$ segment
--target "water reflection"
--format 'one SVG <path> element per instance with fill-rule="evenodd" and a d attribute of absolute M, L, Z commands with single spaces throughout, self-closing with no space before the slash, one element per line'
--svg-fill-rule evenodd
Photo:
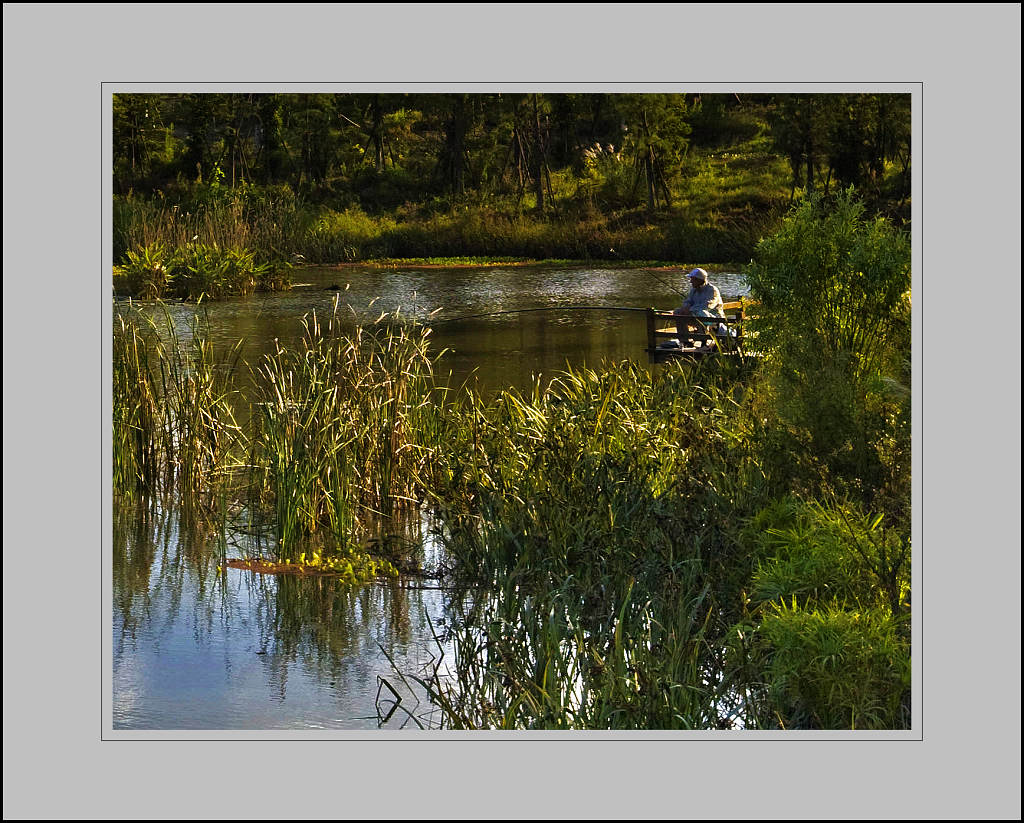
<path fill-rule="evenodd" d="M 381 723 L 377 707 L 378 678 L 385 678 L 402 698 L 402 711 L 394 713 L 385 726 L 398 728 L 415 717 L 429 727 L 432 711 L 421 692 L 397 675 L 390 660 L 404 672 L 426 671 L 442 653 L 425 620 L 430 613 L 436 621 L 444 610 L 440 590 L 408 589 L 395 581 L 352 588 L 334 578 L 269 577 L 223 567 L 223 540 L 200 525 L 185 523 L 176 513 L 154 506 L 141 510 L 132 506 L 115 512 L 114 547 L 114 728 L 210 729 L 253 728 L 377 728 Z"/>

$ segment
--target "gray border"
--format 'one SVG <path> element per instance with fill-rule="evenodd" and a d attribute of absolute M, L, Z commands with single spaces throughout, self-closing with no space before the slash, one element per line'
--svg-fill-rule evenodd
<path fill-rule="evenodd" d="M 112 715 L 110 674 L 112 667 L 111 650 L 106 643 L 103 656 L 104 688 L 103 740 L 252 740 L 393 739 L 421 741 L 426 737 L 453 740 L 600 740 L 713 740 L 726 741 L 749 740 L 920 740 L 922 735 L 920 710 L 922 691 L 920 671 L 915 669 L 913 694 L 914 722 L 912 731 L 869 731 L 745 732 L 700 731 L 690 732 L 654 730 L 639 732 L 553 732 L 445 731 L 389 733 L 352 731 L 282 731 L 262 730 L 224 731 L 208 730 L 186 731 L 136 731 L 112 729 Z M 921 94 L 921 85 L 885 83 L 855 84 L 802 83 L 796 84 L 703 84 L 691 90 L 753 92 L 780 91 L 874 91 L 894 93 L 911 93 L 916 104 Z M 239 92 L 267 86 L 253 84 L 189 83 L 182 88 L 173 83 L 102 83 L 105 135 L 103 143 L 104 169 L 109 168 L 110 95 L 117 92 L 144 91 Z M 558 84 L 558 88 L 578 92 L 591 89 L 624 93 L 662 88 L 676 88 L 678 84 Z M 380 89 L 387 84 L 364 84 L 291 83 L 283 85 L 290 91 L 313 93 Z M 106 628 L 111 625 L 110 553 L 102 552 Z M 418 93 L 425 84 L 432 90 L 458 88 L 481 91 L 480 85 L 492 90 L 496 84 L 459 84 L 453 87 L 433 84 L 401 83 L 396 86 Z M 111 190 L 109 176 L 104 177 L 104 244 L 110 244 L 111 227 L 109 209 Z M 920 156 L 920 108 L 918 103 L 914 116 L 915 156 Z M 104 245 L 104 271 L 110 269 L 110 249 Z M 109 497 L 104 509 L 104 516 L 109 510 Z M 109 387 L 105 385 L 105 398 L 109 397 Z M 108 304 L 103 311 L 109 316 L 110 308 Z M 504 91 L 509 84 L 497 84 Z M 103 364 L 109 363 L 109 357 L 104 355 Z M 105 450 L 105 459 L 109 460 L 109 449 Z M 919 669 L 918 655 L 913 664 Z M 278 84 L 267 84 L 277 91 Z M 915 629 L 921 621 L 914 620 Z M 519 88 L 538 88 L 534 85 Z"/>
<path fill-rule="evenodd" d="M 395 734 L 397 739 L 416 741 L 438 738 L 449 740 L 562 740 L 578 742 L 582 740 L 712 740 L 727 741 L 750 740 L 922 740 L 921 704 L 922 684 L 921 672 L 915 670 L 913 682 L 914 723 L 911 730 L 875 731 L 841 731 L 831 730 L 791 732 L 713 731 L 671 731 L 657 730 L 621 732 L 603 731 L 574 732 L 482 731 L 408 731 Z M 325 739 L 348 740 L 380 739 L 381 733 L 345 730 L 290 731 L 254 730 L 137 731 L 112 729 L 112 650 L 104 640 L 103 655 L 104 687 L 103 740 L 276 740 L 289 739 L 312 740 Z M 915 103 L 921 96 L 921 84 L 871 83 L 855 84 L 804 83 L 772 84 L 700 84 L 690 91 L 768 92 L 773 91 L 870 91 L 911 94 Z M 118 92 L 179 91 L 174 83 L 103 83 L 102 87 L 104 120 L 104 169 L 112 168 L 110 155 L 111 95 Z M 578 92 L 591 89 L 624 93 L 664 88 L 678 88 L 678 84 L 555 84 L 560 89 Z M 109 271 L 112 261 L 112 227 L 110 209 L 112 186 L 109 175 L 105 175 L 103 208 L 104 244 L 103 271 Z M 320 93 L 383 88 L 384 84 L 345 84 L 309 83 L 305 84 L 283 84 L 291 91 Z M 111 553 L 102 551 L 106 638 L 112 624 Z M 241 92 L 260 87 L 256 84 L 188 83 L 179 90 L 197 92 Z M 477 85 L 506 90 L 507 84 L 464 84 L 439 86 L 435 84 L 400 83 L 402 89 L 420 93 L 424 84 L 432 90 L 459 88 L 482 91 Z M 920 156 L 921 135 L 919 103 L 913 117 L 916 156 Z M 105 476 L 104 488 L 110 491 L 109 471 Z M 108 330 L 111 311 L 108 304 L 105 308 Z M 919 655 L 915 655 L 911 665 L 920 667 Z M 105 421 L 110 419 L 111 409 L 105 405 Z M 109 513 L 109 496 L 105 502 L 104 517 Z M 920 204 L 920 198 L 914 197 L 911 209 Z M 105 379 L 105 399 L 111 395 Z M 106 355 L 102 361 L 105 369 L 110 360 Z M 915 612 L 914 630 L 920 626 Z M 108 447 L 104 458 L 110 462 Z M 915 584 L 922 578 L 914 575 Z"/>
<path fill-rule="evenodd" d="M 1020 563 L 1012 538 L 1019 519 L 1020 482 L 1011 461 L 1019 452 L 1019 317 L 1016 312 L 989 329 L 986 348 L 1009 362 L 983 360 L 970 350 L 939 349 L 924 373 L 922 312 L 941 318 L 965 297 L 957 283 L 980 274 L 996 299 L 1019 290 L 1018 277 L 999 281 L 1008 259 L 1017 270 L 1020 217 L 1020 7 L 1012 4 L 932 7 L 888 6 L 629 6 L 597 11 L 578 6 L 414 7 L 247 7 L 197 6 L 34 6 L 4 5 L 5 338 L 5 438 L 5 543 L 18 565 L 5 576 L 5 816 L 296 816 L 297 812 L 467 817 L 546 815 L 613 817 L 705 815 L 1020 817 L 1020 714 L 1018 633 Z M 370 747 L 343 742 L 328 754 L 238 742 L 221 746 L 99 743 L 95 723 L 102 669 L 96 655 L 94 599 L 80 581 L 96 579 L 90 536 L 99 530 L 93 459 L 104 383 L 95 381 L 95 328 L 77 307 L 95 305 L 88 259 L 95 259 L 97 130 L 79 125 L 96 123 L 95 86 L 118 78 L 264 80 L 285 77 L 355 79 L 371 75 L 397 82 L 423 76 L 458 82 L 467 76 L 508 77 L 558 91 L 549 78 L 716 77 L 732 89 L 753 78 L 788 81 L 806 78 L 923 81 L 928 142 L 915 162 L 915 210 L 928 172 L 928 226 L 915 239 L 915 274 L 915 512 L 928 507 L 915 532 L 915 574 L 926 554 L 925 590 L 915 603 L 915 627 L 927 619 L 926 741 L 910 745 L 820 743 L 808 746 L 676 746 L 501 743 Z M 305 795 L 252 787 L 263 769 L 279 759 L 305 771 L 308 784 L 342 789 Z M 20 569 L 21 550 L 56 554 L 58 570 Z M 47 363 L 68 364 L 59 392 L 45 381 Z M 74 164 L 51 181 L 48 163 L 66 155 Z M 921 298 L 921 262 L 928 262 L 927 291 Z"/>

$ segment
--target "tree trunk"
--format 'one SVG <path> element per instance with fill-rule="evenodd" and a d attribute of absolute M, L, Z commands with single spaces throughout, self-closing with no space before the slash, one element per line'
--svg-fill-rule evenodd
<path fill-rule="evenodd" d="M 533 175 L 537 212 L 543 212 L 545 205 L 544 200 L 543 167 L 544 155 L 541 138 L 539 113 L 537 101 L 537 94 L 533 94 L 533 148 L 532 177 Z"/>

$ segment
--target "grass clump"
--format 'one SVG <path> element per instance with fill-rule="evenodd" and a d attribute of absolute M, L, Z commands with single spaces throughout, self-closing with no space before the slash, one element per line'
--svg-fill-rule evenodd
<path fill-rule="evenodd" d="M 768 680 L 767 688 L 759 694 L 748 694 L 750 724 L 762 728 L 780 727 L 791 729 L 888 729 L 909 727 L 909 691 L 911 680 L 910 644 L 887 609 L 850 610 L 834 606 L 807 609 L 794 604 L 773 604 L 754 634 L 754 654 L 761 662 Z"/>
<path fill-rule="evenodd" d="M 324 324 L 314 315 L 304 323 L 305 336 L 296 348 L 279 347 L 246 375 L 240 374 L 240 342 L 226 351 L 215 351 L 197 314 L 187 338 L 179 334 L 167 313 L 164 324 L 132 314 L 119 316 L 114 343 L 114 447 L 115 491 L 123 497 L 174 493 L 189 508 L 221 520 L 242 514 L 249 530 L 261 537 L 267 525 L 274 535 L 270 556 L 274 561 L 360 580 L 396 571 L 392 561 L 402 561 L 405 553 L 393 533 L 403 531 L 398 519 L 417 502 L 420 492 L 416 484 L 431 453 L 428 442 L 437 415 L 427 328 L 407 326 L 400 317 L 384 315 L 369 323 L 343 325 L 338 303 Z"/>
<path fill-rule="evenodd" d="M 206 495 L 232 472 L 243 435 L 234 417 L 238 400 L 234 382 L 240 344 L 225 352 L 214 352 L 199 315 L 195 315 L 185 340 L 166 314 L 162 325 L 152 318 L 133 313 L 117 315 L 113 344 L 114 424 L 114 491 L 127 496 L 177 492 L 186 504 Z"/>
<path fill-rule="evenodd" d="M 748 521 L 741 535 L 741 545 L 750 553 L 752 568 L 743 619 L 731 628 L 726 676 L 743 696 L 747 726 L 759 728 L 900 728 L 909 725 L 910 647 L 909 544 L 897 529 L 881 529 L 881 517 L 865 518 L 854 504 L 806 502 L 790 496 L 772 503 Z"/>
<path fill-rule="evenodd" d="M 262 467 L 261 492 L 274 499 L 279 543 L 284 547 L 327 528 L 343 547 L 359 539 L 359 525 L 368 518 L 386 526 L 402 503 L 414 502 L 415 481 L 424 453 L 416 446 L 410 420 L 420 406 L 430 403 L 432 363 L 426 344 L 427 329 L 405 327 L 397 317 L 382 316 L 374 323 L 358 326 L 352 334 L 344 334 L 336 300 L 334 313 L 323 323 L 315 316 L 305 319 L 301 347 L 292 351 L 280 347 L 256 369 L 258 424 L 254 437 L 255 461 Z"/>
<path fill-rule="evenodd" d="M 134 318 L 118 316 L 115 322 L 112 377 L 113 393 L 113 486 L 116 491 L 130 498 L 142 493 L 150 493 L 157 490 L 161 474 L 163 410 L 159 394 L 159 354 L 151 338 Z"/>
<path fill-rule="evenodd" d="M 256 252 L 242 248 L 221 248 L 215 245 L 189 243 L 172 250 L 162 242 L 157 242 L 126 252 L 126 262 L 114 268 L 114 288 L 116 293 L 148 299 L 171 297 L 196 300 L 248 295 L 256 291 L 273 291 L 291 288 L 290 264 L 281 261 L 258 262 Z"/>
<path fill-rule="evenodd" d="M 469 608 L 456 607 L 456 683 L 428 683 L 453 726 L 491 726 L 505 728 L 704 728 L 717 725 L 716 688 L 703 674 L 712 665 L 707 627 L 713 604 L 702 554 L 700 516 L 687 511 L 685 476 L 706 458 L 704 443 L 712 418 L 703 404 L 722 399 L 716 386 L 702 387 L 681 368 L 660 380 L 634 364 L 624 363 L 597 369 L 570 370 L 529 394 L 505 391 L 487 405 L 474 396 L 458 409 L 462 442 L 436 461 L 432 496 L 444 523 L 442 538 L 454 559 L 457 580 L 476 587 Z M 681 438 L 680 421 L 699 419 Z"/>

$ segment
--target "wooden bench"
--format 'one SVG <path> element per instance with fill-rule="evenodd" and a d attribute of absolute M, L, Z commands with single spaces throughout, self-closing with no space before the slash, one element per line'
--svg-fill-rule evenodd
<path fill-rule="evenodd" d="M 647 350 L 652 360 L 656 362 L 675 357 L 701 358 L 711 354 L 734 354 L 743 359 L 744 324 L 751 301 L 736 297 L 723 303 L 724 318 L 712 317 L 678 316 L 670 311 L 661 311 L 651 308 L 647 309 Z M 669 348 L 661 347 L 661 343 L 678 338 L 682 346 Z M 687 323 L 693 330 L 682 334 L 678 333 L 680 321 Z M 717 334 L 719 325 L 724 325 L 729 331 L 728 337 Z M 687 340 L 693 340 L 694 346 L 685 346 Z"/>

